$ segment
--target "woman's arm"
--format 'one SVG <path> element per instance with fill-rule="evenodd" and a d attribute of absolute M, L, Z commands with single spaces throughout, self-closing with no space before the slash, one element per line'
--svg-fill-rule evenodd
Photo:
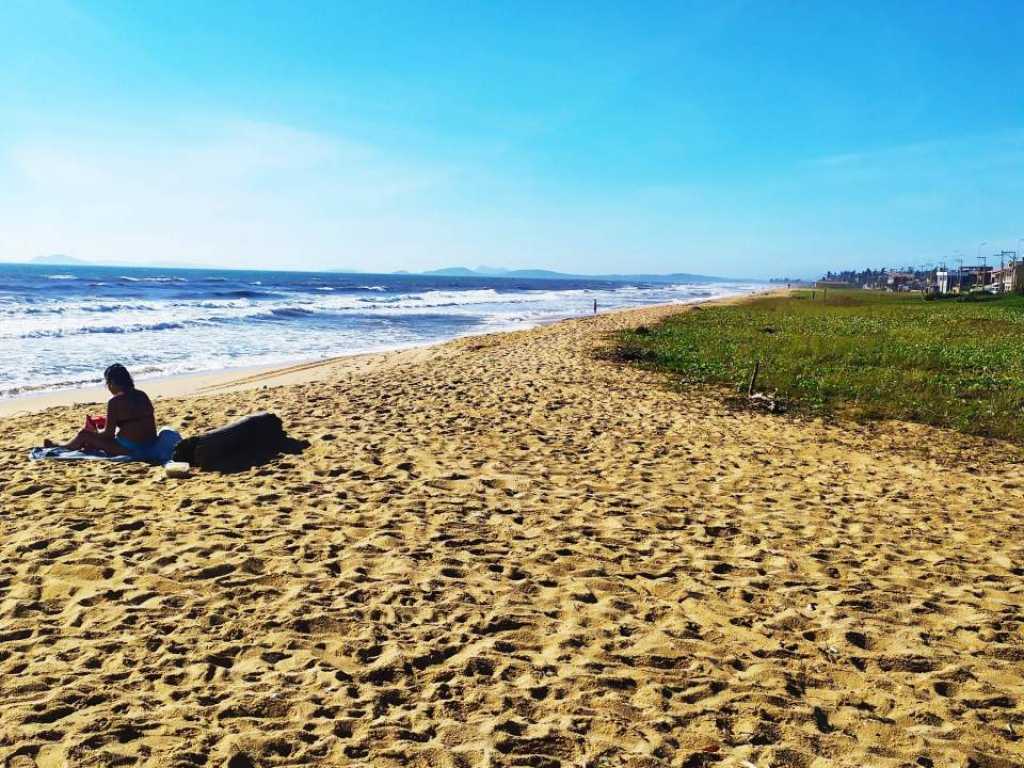
<path fill-rule="evenodd" d="M 104 430 L 98 434 L 106 440 L 113 440 L 116 433 L 117 424 L 116 411 L 113 397 L 108 402 L 107 407 L 106 424 Z"/>

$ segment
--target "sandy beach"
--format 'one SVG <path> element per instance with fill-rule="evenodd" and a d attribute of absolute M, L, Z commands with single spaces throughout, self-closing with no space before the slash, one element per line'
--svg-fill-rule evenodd
<path fill-rule="evenodd" d="M 162 469 L 139 464 L 28 462 L 28 448 L 77 428 L 89 408 L 63 404 L 31 416 L 5 414 L 0 463 L 0 757 L 8 768 L 75 766 L 513 766 L 821 768 L 828 766 L 1009 768 L 1024 765 L 1024 471 L 1019 448 L 910 424 L 840 424 L 735 411 L 715 392 L 679 392 L 660 376 L 606 361 L 597 354 L 615 330 L 655 321 L 681 308 L 659 307 L 562 322 L 526 331 L 460 339 L 437 347 L 334 361 L 204 383 L 189 397 L 166 391 L 157 402 L 157 421 L 195 434 L 256 410 L 273 410 L 309 449 L 244 472 L 167 480 Z"/>

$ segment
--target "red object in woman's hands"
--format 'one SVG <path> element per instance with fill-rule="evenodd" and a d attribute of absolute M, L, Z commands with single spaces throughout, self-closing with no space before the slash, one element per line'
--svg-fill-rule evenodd
<path fill-rule="evenodd" d="M 98 432 L 104 430 L 106 426 L 106 418 L 101 415 L 94 416 L 90 415 L 86 417 L 85 428 L 87 431 L 94 432 Z"/>

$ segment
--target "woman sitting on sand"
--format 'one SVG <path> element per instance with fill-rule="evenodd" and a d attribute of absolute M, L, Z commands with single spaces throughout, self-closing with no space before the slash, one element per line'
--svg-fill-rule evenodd
<path fill-rule="evenodd" d="M 153 445 L 157 438 L 153 405 L 146 393 L 135 388 L 134 381 L 125 367 L 120 364 L 113 364 L 104 371 L 104 380 L 112 396 L 108 402 L 105 428 L 101 431 L 82 430 L 68 443 L 61 446 L 50 440 L 45 441 L 44 446 L 104 453 L 110 456 L 128 455 L 138 458 L 145 458 L 149 448 Z"/>

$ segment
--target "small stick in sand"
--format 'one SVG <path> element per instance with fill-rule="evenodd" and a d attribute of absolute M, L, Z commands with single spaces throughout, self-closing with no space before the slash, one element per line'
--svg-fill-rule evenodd
<path fill-rule="evenodd" d="M 755 365 L 749 380 L 748 387 L 748 397 L 752 397 L 753 395 L 757 377 L 759 373 L 760 363 L 759 359 L 755 361 Z"/>

